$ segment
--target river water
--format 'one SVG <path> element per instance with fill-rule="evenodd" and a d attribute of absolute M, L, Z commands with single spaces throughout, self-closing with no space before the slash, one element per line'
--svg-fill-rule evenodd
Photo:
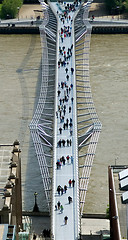
<path fill-rule="evenodd" d="M 127 92 L 128 86 L 128 60 L 127 62 L 128 50 L 127 45 L 128 39 L 128 35 L 92 35 L 91 41 L 90 60 L 90 79 L 93 98 L 96 109 L 100 120 L 102 124 L 102 129 L 98 143 L 90 180 L 86 197 L 86 203 L 84 211 L 87 213 L 105 213 L 108 202 L 108 177 L 107 173 L 108 165 L 115 164 L 127 164 L 128 128 L 128 123 L 127 118 L 128 112 L 127 108 L 128 102 L 128 96 Z M 1 55 L 0 62 L 0 114 L 1 118 L 0 129 L 0 143 L 7 144 L 13 143 L 15 139 L 19 140 L 22 153 L 22 179 L 23 201 L 23 209 L 32 211 L 34 203 L 34 192 L 38 192 L 38 204 L 41 211 L 47 210 L 47 207 L 43 190 L 41 176 L 37 160 L 36 159 L 33 145 L 29 130 L 29 124 L 31 120 L 38 100 L 38 96 L 41 80 L 41 44 L 39 35 L 0 35 L 0 51 Z"/>
<path fill-rule="evenodd" d="M 128 71 L 127 73 L 128 65 L 127 57 L 128 55 L 128 51 L 127 47 L 128 35 L 92 35 L 91 43 L 90 60 L 90 77 L 93 99 L 99 118 L 102 124 L 102 129 L 97 147 L 94 163 L 91 174 L 91 179 L 90 181 L 86 199 L 87 203 L 85 210 L 85 212 L 101 213 L 105 212 L 108 202 L 108 173 L 107 171 L 108 165 L 119 164 L 128 164 L 127 153 L 128 155 L 128 120 L 127 122 L 128 112 L 127 108 L 128 104 L 128 96 L 127 92 L 128 86 Z"/>

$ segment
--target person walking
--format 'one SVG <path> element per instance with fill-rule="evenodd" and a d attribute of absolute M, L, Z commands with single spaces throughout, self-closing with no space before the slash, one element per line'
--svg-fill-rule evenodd
<path fill-rule="evenodd" d="M 72 136 L 72 132 L 73 132 L 71 128 L 70 130 L 70 136 Z"/>
<path fill-rule="evenodd" d="M 71 156 L 71 164 L 73 164 L 73 156 Z"/>
<path fill-rule="evenodd" d="M 59 131 L 61 135 L 62 132 L 62 128 L 60 126 Z"/>
<path fill-rule="evenodd" d="M 66 110 L 64 108 L 63 112 L 65 117 Z"/>
<path fill-rule="evenodd" d="M 56 110 L 56 116 L 58 119 L 58 112 Z"/>
<path fill-rule="evenodd" d="M 69 113 L 71 113 L 71 106 L 69 106 Z"/>
<path fill-rule="evenodd" d="M 57 160 L 56 165 L 57 165 L 57 169 L 59 169 L 59 162 Z"/>
<path fill-rule="evenodd" d="M 63 165 L 65 165 L 65 161 L 66 161 L 64 157 L 62 159 Z"/>
<path fill-rule="evenodd" d="M 62 101 L 61 97 L 59 100 L 61 106 Z"/>
<path fill-rule="evenodd" d="M 61 138 L 58 142 L 58 147 L 61 147 Z"/>
<path fill-rule="evenodd" d="M 71 101 L 73 103 L 74 98 L 72 96 Z"/>
<path fill-rule="evenodd" d="M 59 112 L 60 116 L 61 119 L 62 110 L 60 108 Z"/>
<path fill-rule="evenodd" d="M 66 193 L 67 190 L 67 186 L 65 184 L 64 186 L 64 192 Z"/>
<path fill-rule="evenodd" d="M 65 122 L 63 125 L 63 129 L 65 130 Z"/>
<path fill-rule="evenodd" d="M 72 182 L 70 178 L 69 183 L 69 187 L 71 187 Z"/>
<path fill-rule="evenodd" d="M 68 217 L 66 215 L 64 218 L 65 225 L 67 225 L 67 223 Z"/>
<path fill-rule="evenodd" d="M 71 91 L 71 87 L 69 87 L 69 95 Z"/>
<path fill-rule="evenodd" d="M 60 205 L 61 205 L 59 200 L 57 203 L 57 204 L 59 211 L 60 209 Z"/>
<path fill-rule="evenodd" d="M 69 204 L 72 202 L 72 197 L 70 195 L 68 198 Z"/>
<path fill-rule="evenodd" d="M 69 139 L 67 139 L 67 145 L 68 147 L 70 142 Z"/>
<path fill-rule="evenodd" d="M 63 213 L 64 208 L 62 204 L 61 203 L 60 209 L 60 213 Z"/>
<path fill-rule="evenodd" d="M 70 158 L 68 154 L 66 158 L 68 163 L 69 163 L 69 160 Z"/>
<path fill-rule="evenodd" d="M 61 41 L 63 44 L 63 37 L 61 35 Z"/>
<path fill-rule="evenodd" d="M 73 188 L 75 184 L 75 180 L 73 178 L 72 182 L 72 186 Z"/>
<path fill-rule="evenodd" d="M 36 240 L 36 234 L 33 235 L 33 240 Z"/>
<path fill-rule="evenodd" d="M 61 187 L 60 184 L 57 188 L 57 191 L 60 196 Z"/>
<path fill-rule="evenodd" d="M 64 148 L 65 146 L 65 140 L 63 138 L 62 142 Z"/>
<path fill-rule="evenodd" d="M 58 98 L 60 95 L 61 91 L 59 90 L 57 92 L 58 94 Z"/>
<path fill-rule="evenodd" d="M 71 70 L 72 75 L 73 75 L 74 69 L 72 67 Z"/>
<path fill-rule="evenodd" d="M 72 89 L 73 89 L 73 85 L 72 82 L 70 86 L 71 88 Z"/>
<path fill-rule="evenodd" d="M 70 122 L 69 121 L 68 117 L 66 120 L 66 123 Z"/>
<path fill-rule="evenodd" d="M 65 69 L 66 75 L 68 71 L 68 68 Z"/>
<path fill-rule="evenodd" d="M 61 186 L 61 195 L 63 195 L 63 188 Z"/>
<path fill-rule="evenodd" d="M 69 75 L 66 75 L 67 81 L 69 80 Z"/>

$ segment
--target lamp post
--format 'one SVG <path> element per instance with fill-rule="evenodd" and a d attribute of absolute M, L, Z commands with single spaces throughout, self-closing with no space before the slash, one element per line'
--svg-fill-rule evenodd
<path fill-rule="evenodd" d="M 118 9 L 118 21 L 120 18 L 120 7 L 119 6 L 115 7 Z"/>
<path fill-rule="evenodd" d="M 19 20 L 19 13 L 20 7 L 17 7 L 18 13 L 18 22 Z"/>
<path fill-rule="evenodd" d="M 38 193 L 36 191 L 34 194 L 35 199 L 35 203 L 33 208 L 33 212 L 39 212 L 39 208 L 37 204 L 37 197 Z"/>

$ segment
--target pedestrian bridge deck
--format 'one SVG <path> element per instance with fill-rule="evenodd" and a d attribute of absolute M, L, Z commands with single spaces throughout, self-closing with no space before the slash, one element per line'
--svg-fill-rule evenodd
<path fill-rule="evenodd" d="M 62 62 L 64 59 L 64 54 L 70 57 L 64 62 L 64 66 L 60 61 L 60 67 L 57 66 L 57 73 L 56 96 L 57 100 L 56 105 L 56 116 L 55 137 L 56 141 L 54 160 L 54 172 L 53 211 L 53 233 L 54 239 L 58 240 L 63 239 L 77 239 L 79 232 L 79 196 L 78 167 L 78 163 L 77 148 L 78 150 L 77 141 L 77 134 L 76 127 L 77 129 L 76 101 L 76 97 L 75 74 L 71 72 L 71 68 L 75 69 L 75 65 L 74 58 L 75 60 L 74 51 L 74 47 L 70 48 L 74 45 L 74 36 L 72 22 L 73 17 L 76 12 L 71 12 L 70 15 L 71 19 L 65 22 L 61 21 L 61 15 L 58 14 L 58 45 L 57 62 L 61 58 Z M 61 190 L 59 195 L 56 188 L 60 185 L 63 189 L 65 184 L 67 187 L 67 191 L 62 194 Z M 64 32 L 61 38 L 61 29 L 64 29 L 64 25 L 67 28 L 69 25 L 69 34 L 67 32 L 67 36 L 64 37 Z M 62 155 L 65 159 L 65 165 L 62 161 L 62 166 L 57 167 L 57 161 L 61 161 Z M 58 207 L 56 211 L 55 207 L 59 201 L 64 208 L 62 212 Z M 61 12 L 58 8 L 58 6 L 56 3 L 52 3 L 52 7 L 61 14 Z M 75 185 L 69 186 L 69 179 L 75 180 Z M 65 142 L 64 147 L 62 142 L 59 144 L 62 146 L 58 146 L 58 142 L 62 140 L 66 141 Z M 67 225 L 65 224 L 64 219 L 66 215 L 68 218 Z M 69 205 L 68 197 L 72 197 L 72 201 Z M 69 161 L 65 158 L 69 155 Z M 62 50 L 63 56 L 59 50 L 58 49 Z M 70 77 L 67 80 L 67 74 Z M 74 158 L 71 161 L 71 155 Z M 70 49 L 69 54 L 68 53 L 68 48 Z M 71 36 L 69 36 L 70 32 L 71 32 Z M 66 74 L 66 68 L 68 69 Z M 63 47 L 65 47 L 63 52 Z M 69 139 L 69 144 L 67 141 Z"/>

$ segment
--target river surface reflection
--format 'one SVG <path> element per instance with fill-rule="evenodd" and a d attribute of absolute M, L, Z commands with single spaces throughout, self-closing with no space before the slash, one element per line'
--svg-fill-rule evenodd
<path fill-rule="evenodd" d="M 92 35 L 91 41 L 90 62 L 90 79 L 93 99 L 99 118 L 102 124 L 102 129 L 97 147 L 96 154 L 92 170 L 86 198 L 85 213 L 105 213 L 108 202 L 108 175 L 107 173 L 108 165 L 115 164 L 115 159 L 117 164 L 128 164 L 127 158 L 128 134 L 128 112 L 127 108 L 128 104 L 128 96 L 127 92 L 128 86 L 128 60 L 127 62 L 128 50 L 127 45 L 128 39 L 128 35 Z M 34 203 L 34 191 L 38 192 L 38 202 L 40 210 L 46 210 L 46 204 L 42 185 L 42 181 L 38 164 L 35 160 L 35 156 L 33 144 L 29 132 L 29 124 L 32 118 L 37 101 L 41 80 L 41 47 L 39 35 L 0 35 L 0 51 L 1 55 L 0 62 L 0 68 L 1 72 L 0 77 L 0 113 L 1 117 L 0 132 L 0 143 L 13 143 L 16 138 L 21 142 L 22 158 L 22 178 L 23 200 L 23 209 L 28 210 L 32 210 Z"/>

